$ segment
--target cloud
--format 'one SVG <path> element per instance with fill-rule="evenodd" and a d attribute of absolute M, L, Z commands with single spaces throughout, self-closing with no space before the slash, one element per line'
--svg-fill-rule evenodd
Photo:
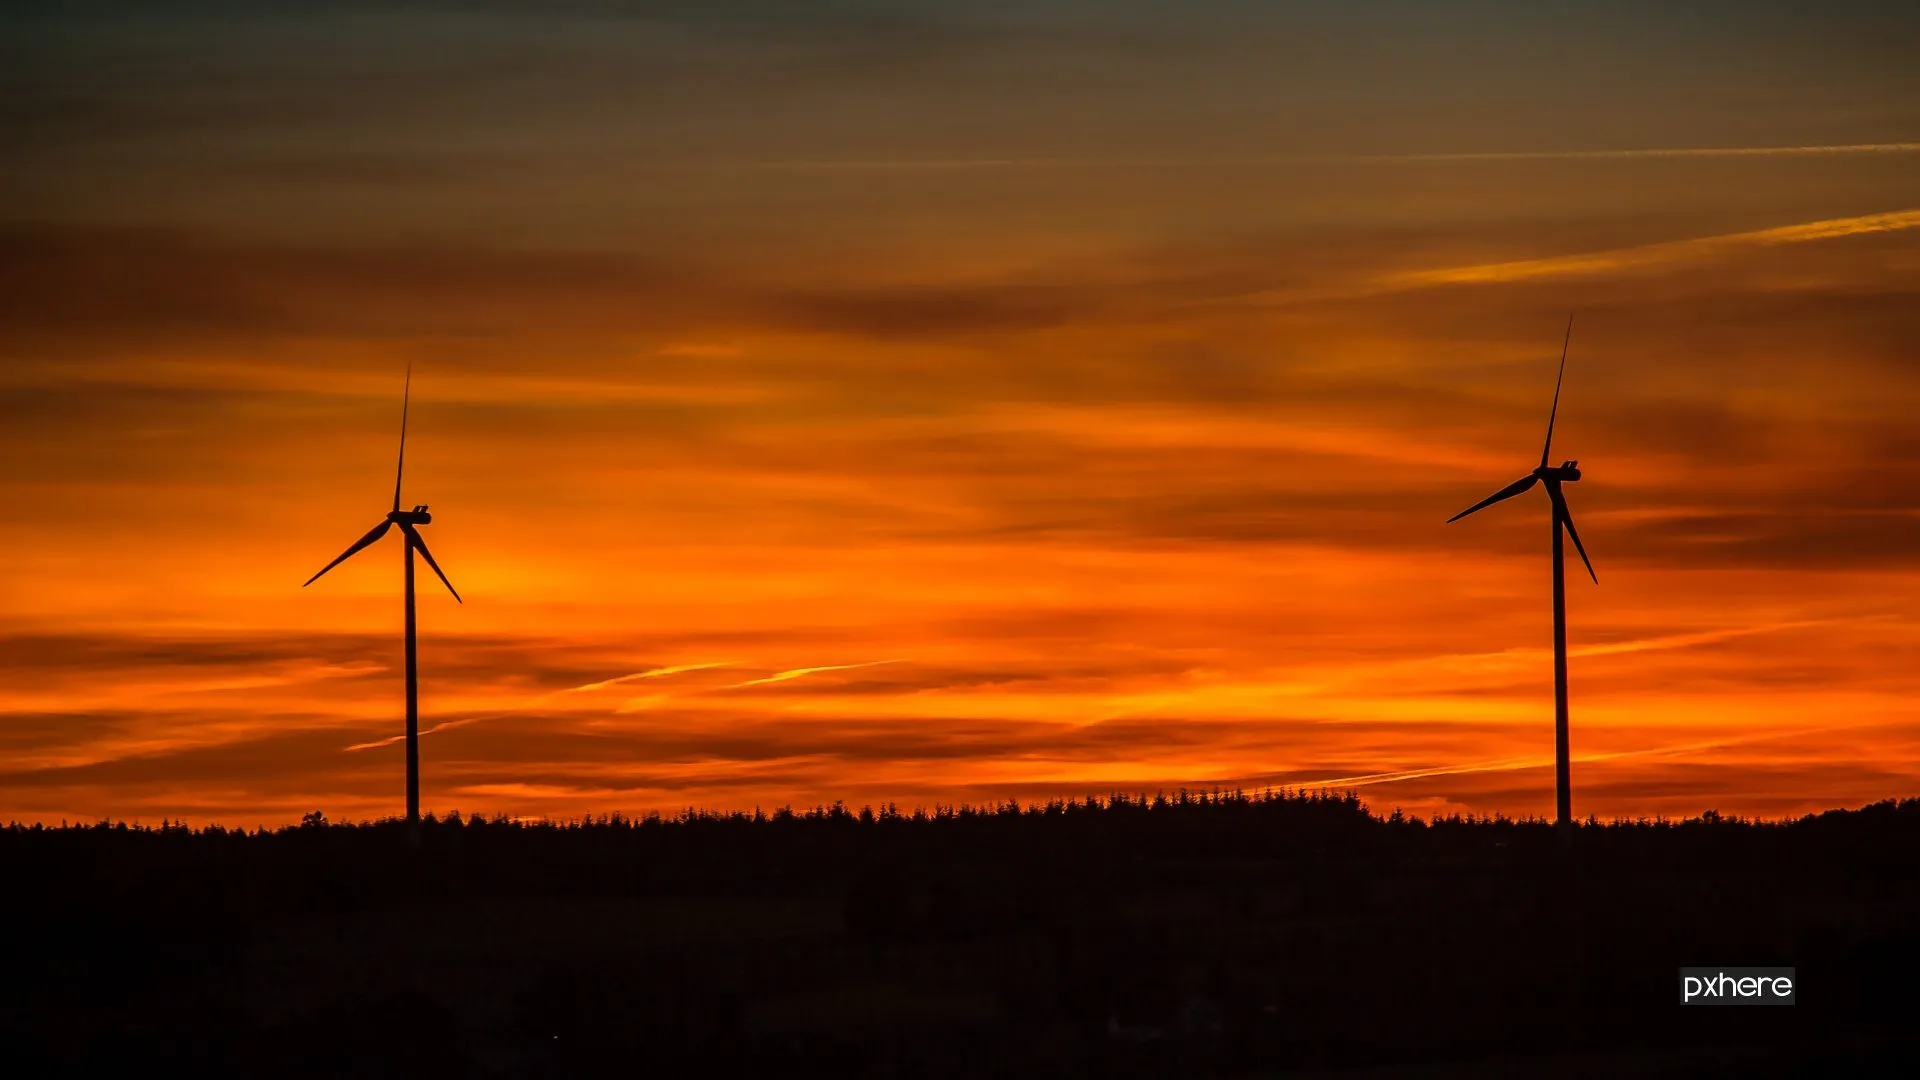
<path fill-rule="evenodd" d="M 1722 256 L 1748 248 L 1803 243 L 1920 228 L 1920 208 L 1805 222 L 1771 228 L 1666 242 L 1614 250 L 1544 258 L 1409 271 L 1383 276 L 1375 284 L 1382 289 L 1411 288 L 1442 285 L 1500 283 L 1561 276 L 1599 275 L 1667 267 Z"/>
<path fill-rule="evenodd" d="M 705 670 L 736 665 L 738 661 L 722 661 L 677 665 L 653 669 L 572 687 L 566 692 L 589 692 L 640 679 L 659 678 L 689 672 Z"/>
<path fill-rule="evenodd" d="M 1714 644 L 1752 635 L 1777 633 L 1785 631 L 1832 625 L 1833 620 L 1799 620 L 1760 626 L 1736 627 L 1682 634 L 1674 634 L 1581 646 L 1569 650 L 1569 656 L 1605 656 L 1656 650 L 1685 649 L 1701 645 Z"/>
<path fill-rule="evenodd" d="M 783 671 L 770 676 L 727 686 L 721 689 L 733 690 L 787 681 L 815 674 L 863 668 L 905 662 L 897 659 L 891 659 L 849 664 L 812 667 Z"/>
<path fill-rule="evenodd" d="M 1412 162 L 1467 162 L 1580 161 L 1658 159 L 1812 157 L 1920 153 L 1920 142 L 1879 142 L 1873 143 L 1754 146 L 1680 147 L 1655 147 L 1622 149 L 1454 152 L 1361 156 L 1342 159 L 1353 161 Z"/>
<path fill-rule="evenodd" d="M 1826 157 L 1861 155 L 1896 155 L 1920 153 L 1920 142 L 1880 142 L 1874 143 L 1760 146 L 1666 147 L 1584 150 L 1538 150 L 1344 154 L 1189 155 L 1156 157 L 999 157 L 900 159 L 834 159 L 744 162 L 742 166 L 795 171 L 880 171 L 901 173 L 1014 169 L 1055 170 L 1158 169 L 1204 170 L 1241 168 L 1405 164 L 1563 162 L 1743 158 Z"/>
<path fill-rule="evenodd" d="M 8 334 L 72 344 L 137 336 L 167 340 L 277 336 L 464 334 L 550 324 L 552 318 L 584 320 L 586 329 L 606 327 L 610 311 L 625 309 L 627 326 L 636 320 L 628 298 L 642 292 L 694 300 L 686 286 L 703 275 L 691 266 L 666 267 L 637 256 L 569 253 L 524 254 L 474 248 L 375 245 L 356 247 L 277 244 L 190 229 L 23 225 L 0 225 L 0 283 L 30 299 L 31 323 L 16 323 Z"/>
<path fill-rule="evenodd" d="M 1135 283 L 947 278 L 900 283 L 825 263 L 784 278 L 710 254 L 651 255 L 571 248 L 520 250 L 478 244 L 294 243 L 198 229 L 0 223 L 0 286 L 12 291 L 22 319 L 8 320 L 0 340 L 72 354 L 135 341 L 168 354 L 196 345 L 280 339 L 307 341 L 347 338 L 413 341 L 416 351 L 449 339 L 481 339 L 475 348 L 459 340 L 459 353 L 485 358 L 489 335 L 512 333 L 586 341 L 636 334 L 672 336 L 739 333 L 742 329 L 914 339 L 1033 330 L 1080 320 L 1139 290 Z M 663 343 L 660 358 L 685 366 L 740 359 L 738 345 L 721 350 Z"/>
<path fill-rule="evenodd" d="M 861 334 L 876 337 L 910 337 L 1040 329 L 1061 325 L 1090 314 L 1098 297 L 1091 290 L 1069 286 L 1001 285 L 928 285 L 916 287 L 876 288 L 850 288 L 833 291 L 801 292 L 776 297 L 768 315 L 778 323 L 809 330 L 844 331 L 857 328 Z"/>
<path fill-rule="evenodd" d="M 152 784 L 185 787 L 216 781 L 261 784 L 297 778 L 303 782 L 320 781 L 341 771 L 318 758 L 333 755 L 345 725 L 336 718 L 279 716 L 277 730 L 249 729 L 244 717 L 230 712 L 214 717 L 144 713 L 120 713 L 114 726 L 117 742 L 107 755 L 94 758 L 73 754 L 63 761 L 40 764 L 23 755 L 14 755 L 0 772 L 0 787 L 17 788 L 77 785 Z"/>
<path fill-rule="evenodd" d="M 484 717 L 470 717 L 454 720 L 443 721 L 419 732 L 421 737 L 478 722 Z M 343 748 L 344 752 L 352 752 L 383 747 L 404 741 L 405 733 L 373 741 L 350 745 Z"/>

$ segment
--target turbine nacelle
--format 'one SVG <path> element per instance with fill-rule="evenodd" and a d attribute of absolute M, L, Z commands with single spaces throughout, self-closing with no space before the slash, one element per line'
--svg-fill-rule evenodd
<path fill-rule="evenodd" d="M 1549 467 L 1543 466 L 1534 470 L 1532 475 L 1540 479 L 1564 482 L 1575 482 L 1581 479 L 1581 472 L 1576 461 L 1568 460 L 1558 467 Z"/>
<path fill-rule="evenodd" d="M 432 519 L 426 505 L 418 505 L 410 511 L 393 510 L 387 516 L 388 520 L 397 524 L 424 525 L 430 524 Z"/>

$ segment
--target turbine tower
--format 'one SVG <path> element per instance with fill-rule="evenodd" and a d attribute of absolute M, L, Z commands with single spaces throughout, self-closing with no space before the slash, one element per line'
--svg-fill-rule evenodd
<path fill-rule="evenodd" d="M 1572 520 L 1562 486 L 1581 479 L 1577 461 L 1569 460 L 1559 466 L 1549 467 L 1551 444 L 1572 325 L 1571 315 L 1567 327 L 1553 402 L 1539 466 L 1529 474 L 1447 520 L 1449 524 L 1489 506 L 1521 494 L 1543 481 L 1552 510 L 1552 538 L 1551 542 L 1556 720 L 1556 824 L 1562 845 L 1571 844 L 1573 818 L 1571 813 L 1569 726 L 1563 536 L 1570 537 L 1596 586 L 1598 580 Z"/>
<path fill-rule="evenodd" d="M 418 681 L 414 552 L 418 552 L 459 603 L 461 598 L 434 559 L 418 530 L 432 521 L 427 505 L 419 505 L 408 511 L 401 510 L 401 480 L 403 475 L 408 407 L 410 403 L 411 366 L 409 366 L 403 398 L 403 413 L 399 454 L 392 508 L 383 520 L 303 584 L 304 588 L 350 557 L 378 541 L 396 524 L 404 536 L 404 597 L 406 816 L 410 837 L 417 840 L 419 816 Z"/>

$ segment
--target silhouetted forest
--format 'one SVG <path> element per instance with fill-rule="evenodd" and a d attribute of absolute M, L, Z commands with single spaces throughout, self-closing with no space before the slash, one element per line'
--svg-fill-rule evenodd
<path fill-rule="evenodd" d="M 907 812 L 891 807 L 529 823 L 454 814 L 425 820 L 416 847 L 398 821 L 336 825 L 315 812 L 302 825 L 269 831 L 114 824 L 0 829 L 5 888 L 4 1060 L 28 1063 L 28 1075 L 107 1075 L 154 1070 L 277 1076 L 1068 1076 L 1442 1075 L 1920 1075 L 1912 1020 L 1920 1000 L 1920 798 L 1772 823 L 1721 817 L 1583 824 L 1569 856 L 1539 819 L 1375 817 L 1349 792 L 1186 793 Z M 1800 993 L 1790 1008 L 1680 1007 L 1680 965 L 1795 966 Z"/>

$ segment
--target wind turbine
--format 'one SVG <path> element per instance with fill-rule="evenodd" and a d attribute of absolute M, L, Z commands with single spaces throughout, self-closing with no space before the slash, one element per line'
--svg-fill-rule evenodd
<path fill-rule="evenodd" d="M 350 557 L 378 541 L 396 524 L 404 536 L 404 613 L 406 721 L 405 726 L 406 760 L 406 818 L 410 836 L 417 839 L 419 818 L 418 687 L 414 553 L 416 549 L 458 602 L 463 602 L 437 563 L 417 529 L 432 521 L 427 505 L 418 505 L 409 511 L 401 510 L 401 481 L 403 473 L 408 408 L 410 403 L 411 366 L 409 366 L 403 397 L 403 413 L 400 446 L 392 508 L 383 520 L 303 584 L 304 588 Z"/>
<path fill-rule="evenodd" d="M 1552 507 L 1552 579 L 1556 721 L 1556 826 L 1563 845 L 1571 843 L 1572 825 L 1571 801 L 1563 535 L 1570 537 L 1596 586 L 1598 580 L 1573 523 L 1561 485 L 1581 480 L 1577 461 L 1569 460 L 1556 467 L 1548 466 L 1550 449 L 1572 324 L 1571 315 L 1566 330 L 1553 404 L 1539 466 L 1529 474 L 1447 520 L 1449 524 L 1489 506 L 1524 493 L 1543 482 Z"/>

